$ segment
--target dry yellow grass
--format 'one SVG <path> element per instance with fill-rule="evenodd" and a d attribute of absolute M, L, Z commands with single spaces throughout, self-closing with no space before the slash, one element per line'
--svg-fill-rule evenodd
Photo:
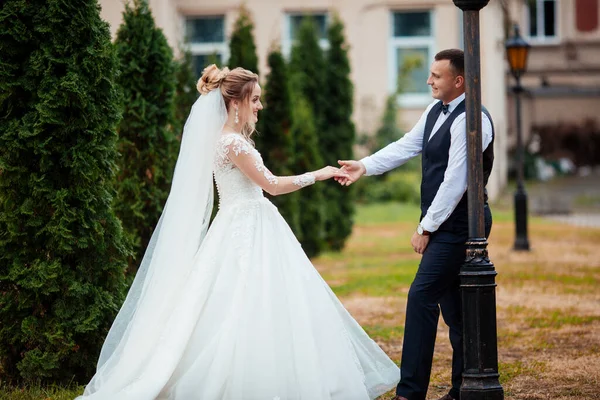
<path fill-rule="evenodd" d="M 530 226 L 531 253 L 516 253 L 511 250 L 514 226 L 505 213 L 496 219 L 489 247 L 490 256 L 498 271 L 497 310 L 500 372 L 506 400 L 594 400 L 600 398 L 600 247 L 600 229 L 584 229 L 532 219 Z M 341 254 L 326 254 L 315 260 L 315 264 L 349 310 L 392 359 L 400 361 L 407 292 L 420 259 L 408 245 L 419 212 L 415 207 L 398 205 L 359 208 L 358 222 L 346 249 Z M 428 399 L 437 399 L 449 390 L 451 352 L 445 324 L 440 323 Z M 11 389 L 0 387 L 0 400 L 69 399 L 81 388 L 27 388 Z M 391 393 L 380 400 L 392 398 Z"/>
<path fill-rule="evenodd" d="M 534 219 L 530 222 L 530 237 L 532 252 L 515 252 L 511 249 L 514 238 L 514 225 L 505 218 L 503 222 L 495 223 L 489 247 L 490 257 L 498 272 L 497 311 L 500 373 L 506 399 L 523 400 L 545 399 L 594 400 L 600 398 L 600 229 L 585 229 Z M 411 250 L 407 243 L 414 227 L 412 222 L 357 225 L 345 252 L 338 257 L 322 257 L 316 260 L 317 267 L 339 295 L 346 307 L 394 360 L 399 361 L 401 355 L 402 335 L 407 292 L 419 259 Z M 437 399 L 449 390 L 451 351 L 445 325 L 440 321 L 437 344 L 428 399 Z M 384 281 L 374 281 L 377 271 L 387 275 L 383 279 L 397 278 L 396 284 L 383 288 Z M 402 277 L 392 276 L 390 271 L 397 271 Z M 390 394 L 381 399 L 392 398 Z"/>

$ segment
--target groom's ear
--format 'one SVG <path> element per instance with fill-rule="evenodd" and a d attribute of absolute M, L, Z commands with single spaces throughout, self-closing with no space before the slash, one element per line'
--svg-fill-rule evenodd
<path fill-rule="evenodd" d="M 460 75 L 457 75 L 455 78 L 455 86 L 456 88 L 460 88 L 464 86 L 465 83 L 464 76 Z"/>

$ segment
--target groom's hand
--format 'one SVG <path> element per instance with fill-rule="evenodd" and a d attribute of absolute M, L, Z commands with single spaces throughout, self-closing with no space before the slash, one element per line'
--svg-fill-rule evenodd
<path fill-rule="evenodd" d="M 353 183 L 357 181 L 360 177 L 366 173 L 366 169 L 362 162 L 358 161 L 350 160 L 337 161 L 341 166 L 341 170 L 347 173 L 348 177 L 344 178 L 336 178 L 336 181 L 343 186 L 348 186 Z"/>
<path fill-rule="evenodd" d="M 421 235 L 416 232 L 412 236 L 411 240 L 411 244 L 415 252 L 419 254 L 423 254 L 429 242 L 430 236 L 428 235 Z"/>

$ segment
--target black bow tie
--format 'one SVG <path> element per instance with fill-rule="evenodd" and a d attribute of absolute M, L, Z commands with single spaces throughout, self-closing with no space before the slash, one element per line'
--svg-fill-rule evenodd
<path fill-rule="evenodd" d="M 449 109 L 449 104 L 442 104 L 442 108 L 441 109 L 444 114 L 444 115 L 448 113 Z"/>

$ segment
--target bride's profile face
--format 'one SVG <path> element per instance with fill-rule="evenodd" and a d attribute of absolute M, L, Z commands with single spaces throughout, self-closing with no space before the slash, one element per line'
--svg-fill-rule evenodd
<path fill-rule="evenodd" d="M 260 100 L 261 92 L 261 86 L 257 83 L 254 88 L 253 91 L 248 100 L 248 101 L 241 107 L 245 109 L 243 113 L 247 121 L 254 124 L 258 121 L 258 111 L 264 109 Z"/>

